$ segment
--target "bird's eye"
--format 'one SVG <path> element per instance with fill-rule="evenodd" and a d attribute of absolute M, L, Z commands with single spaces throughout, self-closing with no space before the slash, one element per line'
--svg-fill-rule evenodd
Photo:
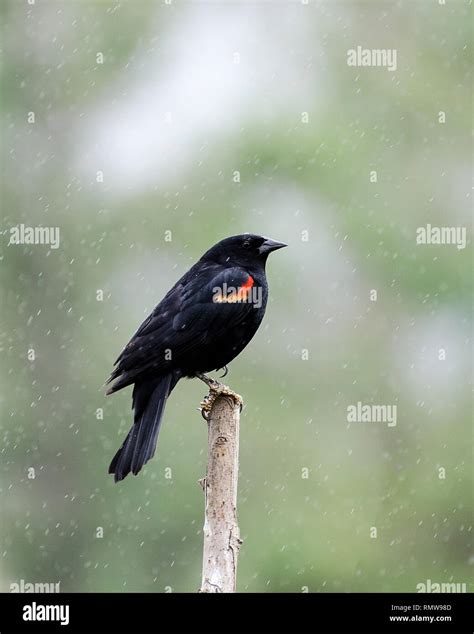
<path fill-rule="evenodd" d="M 243 248 L 247 249 L 250 248 L 251 244 L 249 240 L 245 240 L 243 243 Z"/>

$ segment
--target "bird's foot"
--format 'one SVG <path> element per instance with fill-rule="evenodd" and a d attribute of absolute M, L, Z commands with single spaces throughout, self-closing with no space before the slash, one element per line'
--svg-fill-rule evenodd
<path fill-rule="evenodd" d="M 203 417 L 207 422 L 209 415 L 216 400 L 220 396 L 224 396 L 230 398 L 234 404 L 239 405 L 241 412 L 243 405 L 243 401 L 242 397 L 227 386 L 218 382 L 204 374 L 199 373 L 195 376 L 206 383 L 209 388 L 209 392 L 200 404 L 200 410 Z"/>

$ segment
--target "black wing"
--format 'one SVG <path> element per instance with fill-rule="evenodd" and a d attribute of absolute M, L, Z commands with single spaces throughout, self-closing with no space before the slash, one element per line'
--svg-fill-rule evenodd
<path fill-rule="evenodd" d="M 212 341 L 213 333 L 218 325 L 224 325 L 228 328 L 238 324 L 243 321 L 252 309 L 252 304 L 241 300 L 246 293 L 232 294 L 231 289 L 249 288 L 253 282 L 248 272 L 239 267 L 225 268 L 214 263 L 206 266 L 201 265 L 196 272 L 193 268 L 173 287 L 138 329 L 115 363 L 116 367 L 107 382 L 116 381 L 107 393 L 112 393 L 134 382 L 140 375 L 150 372 L 158 373 L 167 372 L 180 366 L 180 362 L 187 354 Z"/>

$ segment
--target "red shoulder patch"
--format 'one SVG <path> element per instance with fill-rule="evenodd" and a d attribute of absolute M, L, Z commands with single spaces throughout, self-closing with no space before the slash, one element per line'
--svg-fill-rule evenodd
<path fill-rule="evenodd" d="M 250 274 L 247 280 L 241 287 L 241 289 L 250 289 L 253 285 L 254 284 L 254 280 Z"/>

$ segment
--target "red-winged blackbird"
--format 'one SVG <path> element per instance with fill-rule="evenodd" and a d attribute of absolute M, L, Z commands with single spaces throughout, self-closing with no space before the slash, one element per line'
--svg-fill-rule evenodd
<path fill-rule="evenodd" d="M 116 482 L 126 477 L 129 473 L 138 474 L 142 467 L 154 454 L 166 400 L 179 380 L 184 377 L 195 377 L 204 373 L 226 367 L 245 347 L 255 334 L 264 316 L 268 294 L 265 266 L 269 253 L 288 245 L 256 235 L 244 234 L 224 239 L 209 249 L 193 267 L 175 284 L 140 327 L 115 362 L 116 367 L 107 382 L 113 382 L 108 395 L 134 383 L 133 397 L 134 423 L 123 444 L 111 462 L 108 472 L 113 474 Z"/>

